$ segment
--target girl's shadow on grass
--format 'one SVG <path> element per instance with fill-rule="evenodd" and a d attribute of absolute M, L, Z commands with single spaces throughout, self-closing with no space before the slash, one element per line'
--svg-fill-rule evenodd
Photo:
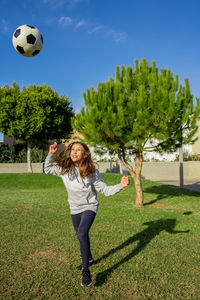
<path fill-rule="evenodd" d="M 139 233 L 134 235 L 128 239 L 123 243 L 115 248 L 111 249 L 108 253 L 104 255 L 95 262 L 98 263 L 102 260 L 106 258 L 136 241 L 140 241 L 139 242 L 136 248 L 122 259 L 118 262 L 109 268 L 104 271 L 97 274 L 95 286 L 99 286 L 103 285 L 106 281 L 108 276 L 116 269 L 121 265 L 131 259 L 141 251 L 149 244 L 151 240 L 157 236 L 160 232 L 165 231 L 172 234 L 179 233 L 185 233 L 189 232 L 189 230 L 185 231 L 175 231 L 174 228 L 176 224 L 176 219 L 159 219 L 159 220 L 143 223 L 143 225 L 147 225 L 148 227 Z"/>

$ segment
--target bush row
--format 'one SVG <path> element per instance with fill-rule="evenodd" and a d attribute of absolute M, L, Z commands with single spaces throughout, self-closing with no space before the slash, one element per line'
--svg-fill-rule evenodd
<path fill-rule="evenodd" d="M 27 149 L 25 144 L 16 144 L 12 146 L 4 145 L 0 145 L 0 163 L 22 163 L 27 162 Z M 36 147 L 35 145 L 31 150 L 31 160 L 33 163 L 37 163 L 44 162 L 45 159 L 48 153 L 48 150 Z"/>

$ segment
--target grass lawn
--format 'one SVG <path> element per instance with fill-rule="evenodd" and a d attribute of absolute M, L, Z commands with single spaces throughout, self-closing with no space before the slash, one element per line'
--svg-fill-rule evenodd
<path fill-rule="evenodd" d="M 1 212 L 0 225 L 0 299 L 124 299 L 185 299 L 200 299 L 200 193 L 149 181 L 143 181 L 143 188 L 145 200 L 145 205 L 141 209 L 135 206 L 135 193 L 132 180 L 130 186 L 121 192 L 109 198 L 99 194 L 100 207 L 94 223 L 90 231 L 91 247 L 96 264 L 91 270 L 93 282 L 93 286 L 84 288 L 80 287 L 81 279 L 81 272 L 77 271 L 76 267 L 80 262 L 79 246 L 72 226 L 67 199 L 67 194 L 60 178 L 43 174 L 0 174 L 0 208 Z M 120 175 L 112 174 L 103 174 L 104 180 L 109 184 L 114 184 L 120 181 Z"/>

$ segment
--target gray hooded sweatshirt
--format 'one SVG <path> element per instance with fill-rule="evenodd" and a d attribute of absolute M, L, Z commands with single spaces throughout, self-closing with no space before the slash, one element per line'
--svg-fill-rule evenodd
<path fill-rule="evenodd" d="M 46 174 L 55 175 L 61 177 L 66 188 L 68 193 L 68 200 L 70 208 L 71 214 L 77 214 L 82 212 L 86 210 L 90 210 L 96 213 L 98 209 L 99 203 L 97 199 L 97 191 L 105 195 L 106 196 L 110 196 L 115 194 L 122 190 L 121 184 L 117 184 L 112 186 L 108 186 L 103 180 L 98 170 L 96 170 L 96 174 L 88 176 L 84 179 L 80 177 L 79 168 L 75 166 L 73 173 L 67 173 L 61 176 L 61 168 L 56 164 L 51 162 L 55 155 L 48 154 L 45 161 L 44 167 L 44 171 Z"/>

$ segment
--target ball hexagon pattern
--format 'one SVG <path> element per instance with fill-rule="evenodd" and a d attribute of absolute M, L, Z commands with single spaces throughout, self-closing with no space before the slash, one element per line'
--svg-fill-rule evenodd
<path fill-rule="evenodd" d="M 22 25 L 16 29 L 13 34 L 12 40 L 14 48 L 18 53 L 26 57 L 31 57 L 35 56 L 41 52 L 43 45 L 43 38 L 40 32 L 36 27 L 29 25 Z"/>

